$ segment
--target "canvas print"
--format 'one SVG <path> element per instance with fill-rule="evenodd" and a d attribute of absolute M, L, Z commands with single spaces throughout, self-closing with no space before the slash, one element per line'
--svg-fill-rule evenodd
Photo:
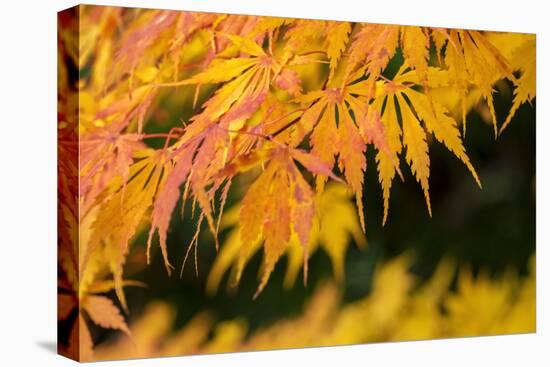
<path fill-rule="evenodd" d="M 535 181 L 536 36 L 532 34 L 230 14 L 81 5 L 58 13 L 58 353 L 80 361 L 93 361 L 505 334 L 536 332 Z"/>

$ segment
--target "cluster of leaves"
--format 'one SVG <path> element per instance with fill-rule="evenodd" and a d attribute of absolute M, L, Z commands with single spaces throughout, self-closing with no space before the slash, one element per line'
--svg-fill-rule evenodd
<path fill-rule="evenodd" d="M 179 200 L 190 200 L 198 214 L 196 234 L 186 253 L 198 248 L 200 227 L 206 225 L 218 243 L 222 214 L 232 183 L 247 187 L 232 223 L 239 223 L 212 274 L 209 287 L 214 291 L 222 274 L 233 262 L 235 282 L 252 254 L 263 248 L 262 275 L 256 296 L 263 289 L 282 254 L 289 253 L 295 265 L 286 282 L 292 284 L 301 264 L 306 280 L 308 256 L 321 243 L 332 257 L 336 276 L 341 276 L 343 257 L 350 233 L 359 244 L 366 242 L 359 229 L 365 230 L 363 198 L 367 145 L 373 145 L 384 202 L 383 224 L 388 218 L 390 191 L 396 175 L 402 177 L 402 157 L 421 187 L 431 216 L 429 189 L 430 166 L 429 143 L 432 136 L 467 166 L 477 184 L 482 186 L 463 144 L 467 112 L 482 101 L 488 106 L 496 137 L 505 128 L 520 105 L 535 98 L 535 38 L 531 35 L 513 35 L 463 30 L 202 13 L 81 6 L 79 10 L 79 39 L 76 43 L 71 32 L 61 34 L 60 58 L 71 58 L 81 74 L 76 85 L 60 85 L 60 89 L 77 88 L 79 107 L 60 101 L 60 132 L 79 136 L 80 167 L 60 174 L 78 180 L 80 189 L 64 201 L 76 203 L 66 220 L 71 230 L 59 255 L 67 289 L 71 289 L 91 320 L 98 325 L 128 331 L 117 307 L 94 293 L 115 290 L 123 310 L 127 310 L 123 287 L 134 283 L 123 280 L 123 268 L 134 237 L 148 228 L 147 260 L 157 236 L 168 274 L 173 268 L 167 248 L 168 227 Z M 515 97 L 509 116 L 500 124 L 493 106 L 494 84 L 506 78 L 513 85 Z M 164 97 L 180 98 L 182 117 L 162 117 L 160 106 Z M 344 185 L 355 198 L 357 215 L 350 213 L 346 194 L 332 192 L 334 186 Z M 326 206 L 327 196 L 338 195 L 339 215 Z M 154 121 L 164 120 L 169 132 L 150 132 Z M 398 73 L 387 74 L 394 59 L 400 62 Z M 346 224 L 331 220 L 330 215 L 348 218 Z M 165 139 L 162 148 L 152 148 L 157 139 Z M 183 111 L 194 111 L 190 118 L 183 118 Z M 106 319 L 96 317 L 100 308 Z"/>
<path fill-rule="evenodd" d="M 533 266 L 529 278 L 518 277 L 517 273 L 510 271 L 495 277 L 483 271 L 474 276 L 469 268 L 459 268 L 449 259 L 443 260 L 429 280 L 419 286 L 418 278 L 409 272 L 411 258 L 405 255 L 379 265 L 376 270 L 373 287 L 369 295 L 347 304 L 342 304 L 339 287 L 332 283 L 325 284 L 316 289 L 310 301 L 305 304 L 301 313 L 291 318 L 268 324 L 250 332 L 245 319 L 219 320 L 206 310 L 192 317 L 181 329 L 172 330 L 176 312 L 170 305 L 160 302 L 151 302 L 142 316 L 131 325 L 133 342 L 124 337 L 98 346 L 95 356 L 97 360 L 108 360 L 116 358 L 137 358 L 206 353 L 212 353 L 352 344 L 374 342 L 411 340 L 534 332 L 536 323 L 535 274 Z M 449 286 L 455 280 L 457 285 L 455 291 L 449 291 Z"/>

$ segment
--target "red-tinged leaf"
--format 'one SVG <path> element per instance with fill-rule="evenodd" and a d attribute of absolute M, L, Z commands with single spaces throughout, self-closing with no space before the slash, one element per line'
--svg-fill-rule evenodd
<path fill-rule="evenodd" d="M 150 250 L 153 236 L 158 230 L 161 250 L 167 272 L 170 274 L 173 267 L 170 263 L 168 258 L 166 240 L 171 217 L 174 209 L 180 196 L 180 187 L 187 178 L 191 169 L 193 156 L 198 142 L 188 146 L 180 151 L 176 157 L 174 157 L 175 165 L 169 172 L 163 187 L 155 199 L 152 215 L 152 221 L 147 242 L 147 261 L 150 262 Z"/>
<path fill-rule="evenodd" d="M 126 186 L 120 187 L 100 208 L 102 215 L 97 217 L 92 226 L 92 233 L 86 247 L 81 250 L 80 272 L 81 276 L 85 271 L 91 256 L 101 246 L 109 243 L 116 262 L 114 266 L 120 274 L 122 265 L 127 254 L 130 241 L 137 231 L 145 216 L 153 202 L 153 198 L 159 184 L 165 161 L 164 152 L 160 151 L 146 151 L 142 160 L 133 164 L 130 170 L 131 178 Z M 105 233 L 110 233 L 107 239 Z"/>
<path fill-rule="evenodd" d="M 275 85 L 280 88 L 287 91 L 291 96 L 296 97 L 301 94 L 301 81 L 296 71 L 286 68 L 284 68 L 275 79 Z"/>
<path fill-rule="evenodd" d="M 288 176 L 286 172 L 282 170 L 277 170 L 273 178 L 272 189 L 270 192 L 270 197 L 265 207 L 265 218 L 263 224 L 263 231 L 265 239 L 264 246 L 264 258 L 262 275 L 260 283 L 257 290 L 254 295 L 254 299 L 262 292 L 277 261 L 285 252 L 290 236 L 291 215 L 289 198 L 290 184 Z"/>
<path fill-rule="evenodd" d="M 292 192 L 292 220 L 294 227 L 294 229 L 306 253 L 305 256 L 307 259 L 309 239 L 315 213 L 314 198 L 314 194 L 310 186 L 304 179 L 298 170 L 294 166 L 294 170 L 290 173 L 293 179 Z"/>
<path fill-rule="evenodd" d="M 216 249 L 218 244 L 215 222 L 213 216 L 213 196 L 209 195 L 206 188 L 211 179 L 213 174 L 218 172 L 223 166 L 223 162 L 221 161 L 222 155 L 217 153 L 224 152 L 228 143 L 228 135 L 227 131 L 220 129 L 217 125 L 213 125 L 208 131 L 201 145 L 198 149 L 193 164 L 193 174 L 190 180 L 194 196 L 200 206 L 202 213 L 206 219 L 210 230 L 213 235 L 216 242 Z"/>
<path fill-rule="evenodd" d="M 242 200 L 242 204 L 240 212 L 240 236 L 242 244 L 239 260 L 237 281 L 239 278 L 239 274 L 242 272 L 244 264 L 242 259 L 247 257 L 251 249 L 262 233 L 263 224 L 266 213 L 266 208 L 270 199 L 270 193 L 268 189 L 275 173 L 276 168 L 274 164 L 269 164 L 266 169 L 254 183 L 250 187 Z"/>
<path fill-rule="evenodd" d="M 366 145 L 364 141 L 361 137 L 357 129 L 347 111 L 340 110 L 339 116 L 341 117 L 340 124 L 338 131 L 341 140 L 339 160 L 343 169 L 346 179 L 355 194 L 361 226 L 364 232 L 365 228 L 363 209 L 362 196 L 364 173 L 366 169 L 366 156 L 365 158 Z"/>
<path fill-rule="evenodd" d="M 246 96 L 240 101 L 235 104 L 221 119 L 219 124 L 224 127 L 228 127 L 231 122 L 241 120 L 245 120 L 249 118 L 257 111 L 260 106 L 264 101 L 267 94 L 267 90 L 261 90 L 260 92 L 254 95 L 250 95 Z"/>
<path fill-rule="evenodd" d="M 312 154 L 303 151 L 298 149 L 289 149 L 292 157 L 302 164 L 307 170 L 314 174 L 332 178 L 334 180 L 339 182 L 343 182 L 340 178 L 335 175 L 330 167 L 322 160 L 318 157 Z"/>
<path fill-rule="evenodd" d="M 81 169 L 80 190 L 80 196 L 86 199 L 82 201 L 81 216 L 85 214 L 95 202 L 96 198 L 105 190 L 110 182 L 115 178 L 120 177 L 124 185 L 129 177 L 130 167 L 133 162 L 133 157 L 136 152 L 145 148 L 145 145 L 141 142 L 139 134 L 122 134 L 118 131 L 111 131 L 108 129 L 102 129 L 86 135 L 82 137 L 80 144 L 80 161 Z"/>
<path fill-rule="evenodd" d="M 174 53 L 174 57 L 179 56 L 178 52 L 185 43 L 197 31 L 212 25 L 218 17 L 218 14 L 187 12 L 179 12 L 179 17 L 175 26 L 175 35 L 170 44 L 170 51 Z"/>
<path fill-rule="evenodd" d="M 216 234 L 217 232 L 218 234 L 221 223 L 222 218 L 224 211 L 225 205 L 227 200 L 230 187 L 231 187 L 232 181 L 231 179 L 228 179 L 222 190 L 221 196 L 220 199 L 220 206 L 216 228 Z"/>
<path fill-rule="evenodd" d="M 116 59 L 115 64 L 123 66 L 126 70 L 135 68 L 144 53 L 160 36 L 166 30 L 173 26 L 178 16 L 179 12 L 166 10 L 161 10 L 150 13 L 151 15 L 145 14 L 144 16 L 149 18 L 143 26 L 137 28 L 132 32 L 126 35 L 122 41 L 120 47 L 115 56 Z"/>
<path fill-rule="evenodd" d="M 147 113 L 151 105 L 156 94 L 156 89 L 149 92 L 143 100 L 136 108 L 135 113 L 136 118 L 138 127 L 138 133 L 142 134 L 143 130 L 143 124 Z M 129 116 L 133 118 L 133 114 Z"/>
<path fill-rule="evenodd" d="M 99 326 L 106 328 L 119 330 L 125 332 L 129 337 L 131 333 L 120 311 L 109 298 L 102 296 L 87 296 L 83 303 L 83 307 L 93 322 Z"/>
<path fill-rule="evenodd" d="M 346 72 L 347 75 L 351 75 L 360 65 L 365 65 L 367 71 L 370 75 L 369 79 L 372 83 L 376 80 L 391 58 L 395 53 L 398 42 L 399 27 L 392 25 L 365 24 L 355 36 L 350 48 L 350 54 Z"/>
<path fill-rule="evenodd" d="M 327 36 L 326 40 L 327 48 L 327 55 L 330 60 L 330 70 L 329 79 L 332 79 L 340 58 L 342 54 L 346 47 L 349 37 L 351 30 L 351 24 L 348 22 L 329 22 L 327 29 Z"/>
<path fill-rule="evenodd" d="M 380 114 L 377 110 L 373 109 L 369 109 L 363 118 L 358 118 L 359 128 L 361 133 L 368 144 L 374 144 L 378 151 L 384 152 L 388 154 L 390 151 L 389 145 L 386 139 L 383 122 L 382 122 Z"/>

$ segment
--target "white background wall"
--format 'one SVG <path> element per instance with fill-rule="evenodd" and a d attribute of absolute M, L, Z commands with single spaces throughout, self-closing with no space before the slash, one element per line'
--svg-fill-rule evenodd
<path fill-rule="evenodd" d="M 67 366 L 75 363 L 55 355 L 56 326 L 56 12 L 77 3 L 62 0 L 34 1 L 3 1 L 0 13 L 0 321 L 0 366 Z M 550 144 L 544 141 L 549 138 L 549 33 L 550 27 L 543 1 L 489 1 L 475 0 L 435 1 L 407 0 L 380 1 L 338 0 L 327 2 L 304 0 L 255 1 L 251 0 L 142 0 L 97 1 L 103 5 L 119 5 L 342 20 L 531 32 L 538 33 L 537 154 L 537 295 L 538 307 L 537 334 L 499 337 L 488 337 L 419 342 L 392 343 L 268 352 L 262 352 L 102 363 L 101 366 L 218 366 L 222 365 L 255 366 L 335 366 L 342 365 L 385 366 L 389 365 L 457 366 L 548 366 L 550 361 L 549 291 L 550 267 L 549 244 L 549 174 Z"/>

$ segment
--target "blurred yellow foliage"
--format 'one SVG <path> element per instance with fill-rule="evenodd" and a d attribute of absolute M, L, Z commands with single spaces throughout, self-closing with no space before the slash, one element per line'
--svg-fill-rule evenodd
<path fill-rule="evenodd" d="M 411 260 L 408 253 L 384 263 L 376 269 L 372 291 L 361 299 L 345 304 L 338 287 L 332 282 L 321 284 L 304 307 L 300 315 L 286 320 L 280 320 L 249 333 L 245 319 L 239 319 L 214 322 L 214 316 L 202 312 L 189 321 L 179 330 L 171 330 L 175 317 L 175 309 L 167 303 L 154 302 L 149 305 L 143 315 L 130 325 L 134 341 L 124 336 L 97 346 L 94 359 L 100 360 L 118 358 L 152 357 L 172 355 L 210 353 L 339 345 L 388 341 L 398 341 L 485 335 L 535 332 L 536 325 L 535 270 L 533 257 L 528 277 L 524 277 L 510 270 L 497 277 L 491 276 L 482 271 L 475 276 L 469 268 L 459 268 L 447 258 L 442 261 L 430 279 L 421 283 L 410 271 Z M 456 287 L 452 285 L 457 274 Z"/>

